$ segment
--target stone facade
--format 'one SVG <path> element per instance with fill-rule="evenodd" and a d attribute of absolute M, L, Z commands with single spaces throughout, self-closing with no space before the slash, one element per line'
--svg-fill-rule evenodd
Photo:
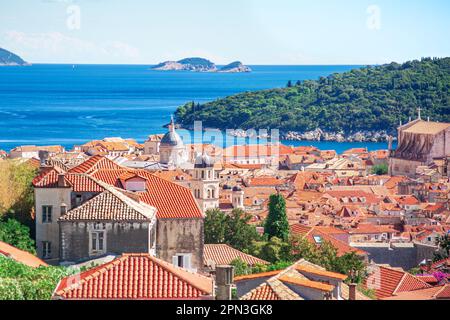
<path fill-rule="evenodd" d="M 394 152 L 392 150 L 389 165 L 389 170 L 391 175 L 402 175 L 411 177 L 415 177 L 417 167 L 422 166 L 427 166 L 433 163 L 434 159 L 442 159 L 450 156 L 450 124 L 445 123 L 427 122 L 425 121 L 418 119 L 398 128 L 398 147 Z"/>
<path fill-rule="evenodd" d="M 157 225 L 156 254 L 158 258 L 168 262 L 174 262 L 174 258 L 181 255 L 184 255 L 190 258 L 189 266 L 182 266 L 193 271 L 200 271 L 203 267 L 203 255 L 204 239 L 203 235 L 204 227 L 204 219 L 158 219 Z"/>
<path fill-rule="evenodd" d="M 154 254 L 153 248 L 155 239 L 154 235 L 156 230 L 148 222 L 142 223 L 122 222 L 104 222 L 100 223 L 92 222 L 83 222 L 60 222 L 61 261 L 68 263 L 68 262 L 77 263 L 81 261 L 94 259 L 100 256 L 109 255 L 120 255 L 124 253 L 147 253 Z M 98 251 L 94 251 L 92 247 L 92 232 L 104 232 L 104 238 L 103 250 Z"/>

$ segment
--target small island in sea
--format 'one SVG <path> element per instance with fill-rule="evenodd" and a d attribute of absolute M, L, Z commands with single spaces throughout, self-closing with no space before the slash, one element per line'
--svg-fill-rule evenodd
<path fill-rule="evenodd" d="M 252 71 L 250 67 L 244 65 L 242 62 L 238 61 L 229 64 L 219 69 L 216 64 L 207 59 L 195 57 L 193 58 L 187 58 L 177 61 L 167 61 L 159 64 L 153 67 L 152 70 L 159 71 L 181 71 L 204 72 L 214 72 L 233 73 L 250 72 Z"/>
<path fill-rule="evenodd" d="M 5 49 L 1 48 L 0 49 L 0 66 L 29 66 L 30 64 L 17 55 Z"/>

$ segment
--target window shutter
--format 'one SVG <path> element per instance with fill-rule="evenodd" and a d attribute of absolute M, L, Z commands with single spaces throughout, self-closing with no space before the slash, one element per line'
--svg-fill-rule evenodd
<path fill-rule="evenodd" d="M 190 270 L 191 268 L 191 257 L 190 255 L 186 255 L 183 257 L 184 267 L 185 269 Z"/>
<path fill-rule="evenodd" d="M 177 256 L 173 256 L 172 261 L 172 262 L 174 266 L 178 266 L 178 257 Z"/>

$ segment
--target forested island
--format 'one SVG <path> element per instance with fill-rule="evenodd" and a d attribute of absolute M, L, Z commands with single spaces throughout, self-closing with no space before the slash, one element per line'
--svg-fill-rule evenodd
<path fill-rule="evenodd" d="M 30 65 L 20 57 L 17 55 L 5 49 L 1 48 L 0 49 L 0 66 L 23 66 Z"/>
<path fill-rule="evenodd" d="M 203 126 L 222 129 L 268 129 L 279 128 L 286 137 L 303 136 L 306 140 L 304 133 L 313 133 L 319 131 L 319 135 L 334 137 L 340 134 L 342 142 L 356 133 L 371 134 L 373 141 L 388 134 L 393 134 L 400 122 L 406 123 L 409 118 L 417 116 L 417 110 L 420 106 L 424 118 L 429 117 L 434 121 L 450 122 L 450 58 L 425 58 L 401 64 L 393 63 L 380 66 L 370 66 L 324 77 L 317 80 L 289 81 L 285 88 L 243 93 L 203 104 L 192 102 L 178 108 L 176 118 L 178 124 L 186 128 L 191 128 L 194 121 L 203 121 Z M 312 140 L 317 140 L 315 134 L 310 134 Z"/>

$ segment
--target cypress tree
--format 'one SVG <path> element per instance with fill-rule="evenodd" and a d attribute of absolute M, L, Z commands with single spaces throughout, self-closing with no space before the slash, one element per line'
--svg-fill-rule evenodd
<path fill-rule="evenodd" d="M 286 211 L 286 202 L 284 198 L 281 194 L 275 194 L 270 197 L 269 204 L 269 213 L 265 223 L 265 233 L 270 237 L 268 238 L 276 237 L 283 240 L 283 241 L 287 241 L 289 237 L 289 224 Z"/>

